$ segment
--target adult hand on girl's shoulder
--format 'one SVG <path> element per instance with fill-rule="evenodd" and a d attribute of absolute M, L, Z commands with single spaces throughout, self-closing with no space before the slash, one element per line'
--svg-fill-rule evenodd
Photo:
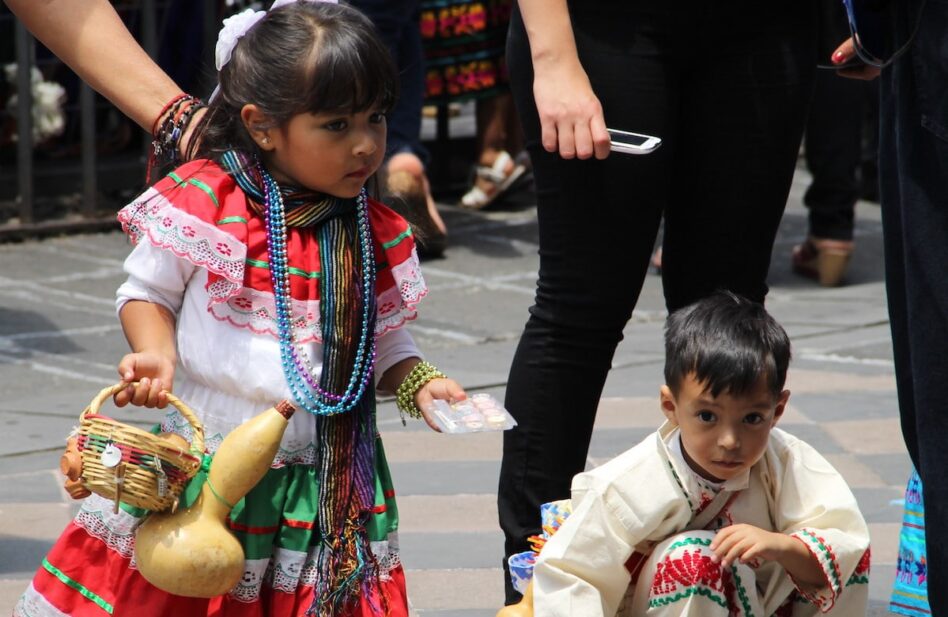
<path fill-rule="evenodd" d="M 121 407 L 131 403 L 137 406 L 153 408 L 164 408 L 168 403 L 167 392 L 172 391 L 175 366 L 173 361 L 161 354 L 149 352 L 129 353 L 123 357 L 118 366 L 118 371 L 122 381 L 130 385 L 113 396 L 116 406 Z M 133 386 L 134 381 L 138 384 Z"/>
<path fill-rule="evenodd" d="M 534 94 L 541 126 L 541 140 L 544 148 L 549 152 L 558 152 L 565 159 L 587 159 L 594 156 L 598 159 L 605 159 L 609 153 L 609 138 L 600 101 L 593 91 L 588 77 L 577 58 L 575 62 L 564 62 L 548 65 L 540 63 L 535 66 Z"/>
<path fill-rule="evenodd" d="M 437 432 L 441 432 L 429 411 L 433 400 L 458 401 L 466 399 L 467 395 L 458 382 L 449 378 L 436 378 L 427 382 L 419 388 L 415 395 L 415 404 L 420 411 L 429 427 Z"/>

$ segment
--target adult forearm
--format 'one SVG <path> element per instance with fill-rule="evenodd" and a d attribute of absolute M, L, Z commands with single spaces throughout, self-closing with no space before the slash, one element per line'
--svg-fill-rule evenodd
<path fill-rule="evenodd" d="M 143 128 L 150 131 L 153 123 L 165 104 L 182 90 L 155 64 L 131 35 L 108 0 L 6 0 L 7 5 L 37 38 L 69 66 L 84 80 Z"/>
<path fill-rule="evenodd" d="M 548 64 L 553 66 L 565 62 L 578 62 L 578 56 L 568 8 L 565 0 L 519 0 L 518 3 L 530 44 L 534 66 Z"/>

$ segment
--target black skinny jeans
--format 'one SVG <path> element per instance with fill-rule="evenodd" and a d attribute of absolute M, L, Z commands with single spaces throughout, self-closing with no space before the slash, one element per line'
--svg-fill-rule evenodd
<path fill-rule="evenodd" d="M 932 616 L 948 617 L 948 546 L 945 541 L 948 512 L 948 451 L 945 447 L 945 437 L 948 433 L 948 353 L 948 241 L 948 99 L 948 0 L 910 1 L 896 3 L 894 25 L 898 41 L 908 40 L 921 9 L 920 25 L 910 51 L 882 72 L 880 80 L 881 99 L 880 176 L 886 285 L 902 431 L 909 454 L 922 479 L 928 575 L 928 598 Z"/>
<path fill-rule="evenodd" d="M 613 153 L 605 160 L 566 160 L 542 150 L 528 43 L 519 13 L 515 11 L 507 46 L 514 95 L 534 166 L 538 202 L 540 267 L 536 297 L 510 371 L 505 404 L 520 424 L 506 433 L 499 491 L 499 518 L 505 534 L 507 555 L 527 549 L 526 537 L 539 532 L 539 504 L 568 496 L 572 476 L 583 470 L 599 397 L 617 344 L 638 298 L 661 217 L 665 217 L 663 284 L 668 310 L 678 309 L 721 287 L 763 302 L 772 246 L 790 186 L 809 101 L 816 63 L 815 2 L 784 0 L 763 3 L 744 0 L 712 3 L 630 0 L 623 2 L 574 1 L 569 6 L 580 59 L 602 104 L 608 127 L 660 136 L 664 145 L 646 157 Z M 507 580 L 508 602 L 518 598 Z"/>

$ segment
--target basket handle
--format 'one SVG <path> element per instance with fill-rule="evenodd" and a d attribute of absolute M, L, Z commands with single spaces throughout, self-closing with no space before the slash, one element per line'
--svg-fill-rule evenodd
<path fill-rule="evenodd" d="M 170 392 L 164 390 L 170 404 L 178 410 L 191 426 L 192 430 L 191 450 L 198 453 L 199 458 L 204 452 L 205 441 L 203 426 L 193 411 L 180 399 Z M 80 421 L 88 414 L 97 414 L 103 402 L 122 390 L 130 386 L 137 386 L 138 382 L 121 382 L 103 389 L 94 397 L 90 403 L 80 414 Z"/>

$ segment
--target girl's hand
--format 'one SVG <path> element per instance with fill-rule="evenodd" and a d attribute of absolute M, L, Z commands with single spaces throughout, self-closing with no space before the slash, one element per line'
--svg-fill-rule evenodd
<path fill-rule="evenodd" d="M 854 79 L 865 80 L 872 80 L 878 77 L 881 72 L 880 68 L 864 64 L 863 65 L 850 68 L 841 69 L 836 72 L 841 76 Z M 852 37 L 850 37 L 839 46 L 834 52 L 831 57 L 833 64 L 840 65 L 844 64 L 852 59 L 857 55 Z"/>
<path fill-rule="evenodd" d="M 422 413 L 425 421 L 431 429 L 441 433 L 440 429 L 433 419 L 429 409 L 434 399 L 456 402 L 467 398 L 465 391 L 457 382 L 449 378 L 435 378 L 424 384 L 415 394 L 415 404 Z"/>
<path fill-rule="evenodd" d="M 710 546 L 713 552 L 712 561 L 719 562 L 726 568 L 735 562 L 749 564 L 753 567 L 759 566 L 760 560 L 769 561 L 780 561 L 781 557 L 789 551 L 797 541 L 782 533 L 769 532 L 757 527 L 746 524 L 736 524 L 724 528 L 717 532 Z"/>
<path fill-rule="evenodd" d="M 535 66 L 534 94 L 541 126 L 541 140 L 544 148 L 551 153 L 558 152 L 565 159 L 587 159 L 594 155 L 598 159 L 605 159 L 609 154 L 610 141 L 600 102 L 593 91 L 586 73 L 577 59 L 573 62 L 540 63 Z"/>
<path fill-rule="evenodd" d="M 118 371 L 122 381 L 127 383 L 138 382 L 136 387 L 131 386 L 116 393 L 113 398 L 116 406 L 123 407 L 129 403 L 150 408 L 164 408 L 168 403 L 166 392 L 172 391 L 175 366 L 173 362 L 161 354 L 146 352 L 128 354 L 122 358 L 118 366 Z"/>

